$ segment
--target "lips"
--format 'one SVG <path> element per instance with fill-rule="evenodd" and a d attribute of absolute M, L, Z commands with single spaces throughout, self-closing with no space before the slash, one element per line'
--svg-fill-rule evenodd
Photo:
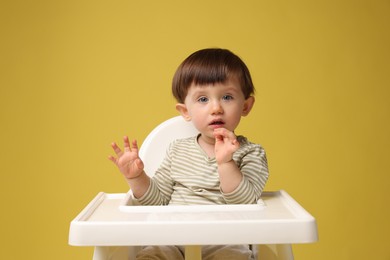
<path fill-rule="evenodd" d="M 222 120 L 220 119 L 216 119 L 214 120 L 210 123 L 209 124 L 210 126 L 215 127 L 220 127 L 224 125 L 226 123 Z"/>

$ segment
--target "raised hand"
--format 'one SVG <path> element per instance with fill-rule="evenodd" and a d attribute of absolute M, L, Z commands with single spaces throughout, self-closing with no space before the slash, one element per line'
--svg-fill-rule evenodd
<path fill-rule="evenodd" d="M 114 141 L 111 145 L 118 158 L 111 156 L 107 157 L 115 164 L 126 179 L 132 179 L 136 178 L 142 174 L 144 167 L 144 165 L 138 154 L 138 147 L 136 139 L 132 141 L 131 146 L 129 140 L 127 136 L 123 137 L 124 145 L 124 150 L 122 151 Z"/>
<path fill-rule="evenodd" d="M 233 153 L 239 149 L 240 145 L 236 138 L 235 134 L 232 132 L 224 128 L 218 128 L 214 130 L 214 136 L 216 141 L 215 144 L 215 157 L 218 164 L 222 164 L 231 161 L 233 156 Z"/>

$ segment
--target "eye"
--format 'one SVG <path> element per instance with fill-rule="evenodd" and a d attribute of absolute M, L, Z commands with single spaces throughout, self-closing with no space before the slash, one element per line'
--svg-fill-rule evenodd
<path fill-rule="evenodd" d="M 233 96 L 229 95 L 224 95 L 222 98 L 223 100 L 228 101 L 232 100 L 233 98 Z"/>
<path fill-rule="evenodd" d="M 210 100 L 206 97 L 200 97 L 199 99 L 198 97 L 198 102 L 203 103 L 205 103 L 209 101 Z"/>

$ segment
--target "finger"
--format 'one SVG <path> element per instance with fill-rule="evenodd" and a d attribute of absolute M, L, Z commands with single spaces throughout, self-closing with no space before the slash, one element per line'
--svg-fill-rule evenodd
<path fill-rule="evenodd" d="M 115 153 L 119 156 L 123 153 L 122 152 L 121 150 L 115 142 L 111 144 L 112 147 Z"/>
<path fill-rule="evenodd" d="M 223 136 L 223 131 L 221 129 L 223 128 L 216 128 L 218 129 L 214 129 L 213 133 L 214 137 L 219 137 Z"/>
<path fill-rule="evenodd" d="M 132 143 L 131 150 L 137 153 L 138 155 L 138 145 L 136 140 L 133 140 Z"/>
<path fill-rule="evenodd" d="M 143 170 L 144 169 L 144 165 L 141 159 L 137 159 L 135 162 L 138 169 Z"/>
<path fill-rule="evenodd" d="M 217 137 L 225 139 L 236 139 L 236 137 L 234 133 L 224 128 L 218 128 L 214 130 L 214 136 Z"/>
<path fill-rule="evenodd" d="M 216 142 L 219 142 L 224 140 L 224 136 L 219 134 L 219 133 L 214 132 L 214 135 Z"/>
<path fill-rule="evenodd" d="M 229 135 L 227 134 L 231 132 L 224 128 L 216 128 L 218 129 L 214 129 L 214 133 L 218 135 L 222 135 L 224 136 Z"/>
<path fill-rule="evenodd" d="M 113 156 L 108 156 L 108 159 L 111 161 L 115 164 L 117 164 L 117 159 Z"/>
<path fill-rule="evenodd" d="M 130 145 L 128 136 L 124 136 L 123 138 L 124 144 L 124 150 L 126 151 L 130 151 Z"/>
<path fill-rule="evenodd" d="M 214 136 L 216 140 L 216 142 L 220 142 L 229 143 L 234 146 L 239 146 L 239 141 L 238 143 L 236 135 L 232 132 L 224 128 L 219 128 L 214 130 Z"/>

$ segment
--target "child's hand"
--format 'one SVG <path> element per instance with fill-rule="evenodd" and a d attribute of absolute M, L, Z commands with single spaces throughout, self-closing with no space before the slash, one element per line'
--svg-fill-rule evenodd
<path fill-rule="evenodd" d="M 214 130 L 214 136 L 216 140 L 215 145 L 215 154 L 216 160 L 218 164 L 222 164 L 231 161 L 233 156 L 233 153 L 239 149 L 240 145 L 236 138 L 235 134 L 232 132 L 224 128 L 218 128 Z"/>
<path fill-rule="evenodd" d="M 117 159 L 113 156 L 109 156 L 109 158 L 118 168 L 124 176 L 125 178 L 130 179 L 136 178 L 142 174 L 144 167 L 144 165 L 138 155 L 138 148 L 137 141 L 133 139 L 131 147 L 130 146 L 129 140 L 127 136 L 123 137 L 124 143 L 124 152 L 119 148 L 116 143 L 112 143 L 112 147 L 117 156 Z"/>

